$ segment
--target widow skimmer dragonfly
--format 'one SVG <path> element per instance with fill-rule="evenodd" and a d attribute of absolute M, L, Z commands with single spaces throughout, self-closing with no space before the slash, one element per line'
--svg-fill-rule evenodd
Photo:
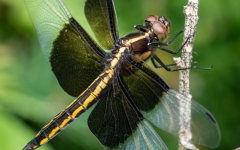
<path fill-rule="evenodd" d="M 149 58 L 154 62 L 156 61 L 165 68 L 168 69 L 154 53 L 154 50 L 158 48 L 171 53 L 171 51 L 163 47 L 169 44 L 162 41 L 170 35 L 170 23 L 164 16 L 158 17 L 154 15 L 149 15 L 146 20 L 144 25 L 139 25 L 135 26 L 138 32 L 129 34 L 122 38 L 119 37 L 117 18 L 113 0 L 86 0 L 84 10 L 88 22 L 96 38 L 97 42 L 91 38 L 81 25 L 74 19 L 62 0 L 24 0 L 31 19 L 36 29 L 41 47 L 47 59 L 49 60 L 52 70 L 57 78 L 60 85 L 68 94 L 77 98 L 39 131 L 39 133 L 22 149 L 27 150 L 32 150 L 37 148 L 49 141 L 90 107 L 96 103 L 95 107 L 88 118 L 88 125 L 93 134 L 96 136 L 105 149 L 158 149 L 165 150 L 167 147 L 152 127 L 149 122 L 162 129 L 178 137 L 179 125 L 179 102 L 186 101 L 187 98 L 169 87 L 158 74 L 153 71 L 145 62 Z M 191 114 L 192 112 L 191 129 L 193 136 L 191 142 L 210 147 L 217 147 L 220 141 L 220 133 L 218 125 L 213 116 L 197 102 L 191 101 Z"/>

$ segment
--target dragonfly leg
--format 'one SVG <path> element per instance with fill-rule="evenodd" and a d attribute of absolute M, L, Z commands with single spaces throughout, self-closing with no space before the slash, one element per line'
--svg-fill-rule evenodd
<path fill-rule="evenodd" d="M 138 30 L 144 32 L 148 32 L 146 31 L 150 29 L 146 29 L 148 28 L 142 25 L 135 25 L 134 28 L 136 28 Z"/>
<path fill-rule="evenodd" d="M 208 68 L 196 66 L 195 65 L 190 67 L 183 68 L 171 69 L 170 66 L 176 66 L 176 64 L 167 64 L 167 65 L 162 62 L 160 58 L 156 55 L 154 54 L 151 59 L 152 63 L 155 68 L 163 68 L 167 71 L 172 72 L 181 70 L 192 69 L 196 69 L 207 70 L 211 70 L 212 68 L 212 66 L 208 67 Z M 192 62 L 194 64 L 198 62 Z M 159 63 L 159 65 L 156 64 Z"/>
<path fill-rule="evenodd" d="M 164 51 L 172 54 L 176 54 L 180 52 L 183 48 L 190 38 L 191 37 L 190 35 L 187 39 L 181 46 L 177 51 L 168 49 L 168 48 L 165 47 L 169 45 L 182 33 L 183 33 L 184 30 L 182 30 L 178 33 L 171 39 L 167 42 L 153 42 L 148 45 L 154 48 L 158 48 Z"/>

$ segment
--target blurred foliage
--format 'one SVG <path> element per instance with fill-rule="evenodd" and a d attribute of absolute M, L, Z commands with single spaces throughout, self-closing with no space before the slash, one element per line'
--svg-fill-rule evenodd
<path fill-rule="evenodd" d="M 63 92 L 53 74 L 48 63 L 46 63 L 41 52 L 34 29 L 27 14 L 23 0 L 1 0 L 0 3 L 0 134 L 1 138 L 0 143 L 0 149 L 9 150 L 15 150 L 23 148 L 26 143 L 38 132 L 40 128 L 74 99 Z M 228 1 L 222 0 L 216 1 L 200 1 L 199 10 L 199 21 L 195 41 L 193 59 L 198 61 L 198 66 L 208 67 L 213 64 L 213 69 L 209 71 L 197 70 L 198 69 L 191 70 L 191 91 L 193 98 L 204 106 L 214 115 L 218 122 L 222 133 L 222 140 L 220 145 L 217 149 L 223 150 L 236 148 L 240 146 L 240 113 L 239 111 L 240 103 L 238 98 L 240 90 L 240 30 L 239 28 L 240 24 L 239 11 L 240 1 L 232 0 Z M 144 0 L 114 0 L 117 11 L 121 36 L 134 31 L 133 24 L 142 24 L 148 14 L 166 15 L 171 21 L 172 27 L 172 35 L 184 28 L 184 22 L 183 7 L 188 1 Z M 89 110 L 49 143 L 38 149 L 41 150 L 63 150 L 68 149 L 72 150 L 87 149 L 102 149 L 96 138 L 92 135 L 87 126 L 87 119 L 88 115 L 91 110 Z M 80 0 L 74 0 L 66 2 L 70 10 L 77 20 L 91 33 L 83 15 L 83 8 L 84 2 Z M 158 72 L 170 85 L 176 89 L 178 88 L 178 73 L 169 73 L 162 69 Z M 161 136 L 170 149 L 177 149 L 177 138 L 164 132 L 160 131 Z M 172 56 L 161 51 L 158 55 L 167 63 L 172 63 Z M 177 49 L 181 42 L 181 38 L 171 45 L 173 49 Z M 201 149 L 207 149 L 202 146 Z"/>

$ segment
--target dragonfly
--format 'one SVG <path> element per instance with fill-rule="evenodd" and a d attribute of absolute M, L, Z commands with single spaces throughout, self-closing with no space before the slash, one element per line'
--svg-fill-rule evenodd
<path fill-rule="evenodd" d="M 78 117 L 92 106 L 95 106 L 88 118 L 88 127 L 105 149 L 134 149 L 138 150 L 159 149 L 164 150 L 168 149 L 163 141 L 153 128 L 151 124 L 178 137 L 179 129 L 179 103 L 184 102 L 189 98 L 172 89 L 151 67 L 146 64 L 146 60 L 150 59 L 156 68 L 164 68 L 169 71 L 176 71 L 171 66 L 165 65 L 155 53 L 155 50 L 162 50 L 169 53 L 174 54 L 178 53 L 183 48 L 184 44 L 176 51 L 170 50 L 166 48 L 183 30 L 167 42 L 163 41 L 170 35 L 171 25 L 168 19 L 163 16 L 151 15 L 147 16 L 143 25 L 135 25 L 136 32 L 127 35 L 121 38 L 119 36 L 118 22 L 115 8 L 113 0 L 86 0 L 84 7 L 84 12 L 87 20 L 94 34 L 96 41 L 86 31 L 74 18 L 62 0 L 25 0 L 25 4 L 32 22 L 36 29 L 41 48 L 55 75 L 60 85 L 67 94 L 76 97 L 76 99 L 44 126 L 40 130 L 37 134 L 22 150 L 34 150 L 51 140 Z M 211 113 L 202 106 L 193 100 L 191 103 L 191 130 L 193 136 L 191 142 L 213 148 L 218 146 L 221 138 L 219 127 L 217 122 Z"/>

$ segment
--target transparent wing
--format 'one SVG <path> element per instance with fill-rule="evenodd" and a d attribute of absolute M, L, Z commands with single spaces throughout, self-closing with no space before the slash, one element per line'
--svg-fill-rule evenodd
<path fill-rule="evenodd" d="M 151 112 L 147 112 L 143 113 L 145 117 L 155 125 L 160 128 L 178 137 L 180 117 L 179 112 L 181 100 L 185 102 L 187 98 L 179 93 L 171 89 L 166 93 L 165 92 L 162 98 L 160 98 L 161 103 L 158 104 Z M 218 125 L 215 119 L 211 113 L 202 106 L 196 102 L 192 100 L 191 105 L 191 130 L 193 137 L 191 141 L 192 142 L 196 144 L 203 145 L 212 148 L 214 148 L 218 146 L 220 142 L 221 138 L 220 130 Z"/>
<path fill-rule="evenodd" d="M 136 130 L 133 134 L 124 144 L 120 145 L 117 149 L 124 150 L 168 150 L 168 149 L 165 144 L 156 132 L 152 127 L 146 120 L 142 120 L 138 125 L 137 129 Z"/>

